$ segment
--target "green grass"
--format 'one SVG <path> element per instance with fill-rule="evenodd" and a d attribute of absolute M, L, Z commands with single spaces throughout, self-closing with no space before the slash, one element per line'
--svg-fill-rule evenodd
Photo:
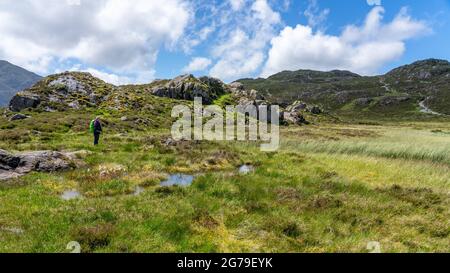
<path fill-rule="evenodd" d="M 388 128 L 376 127 L 372 128 L 368 127 L 370 131 L 379 133 L 380 137 L 363 137 L 358 139 L 318 140 L 307 139 L 303 141 L 298 145 L 298 140 L 294 140 L 285 144 L 289 147 L 294 146 L 295 149 L 307 152 L 319 152 L 335 154 L 355 154 L 380 157 L 392 159 L 400 159 L 426 161 L 438 163 L 450 164 L 450 137 L 445 132 L 428 130 L 419 130 L 411 128 Z"/>
<path fill-rule="evenodd" d="M 79 126 L 90 117 L 90 113 L 61 117 L 51 113 L 34 117 L 28 121 L 15 123 L 15 129 L 1 129 L 0 134 L 7 140 L 0 143 L 0 148 L 11 150 L 90 150 L 83 158 L 87 167 L 62 173 L 32 173 L 17 180 L 0 183 L 0 252 L 67 252 L 66 245 L 73 240 L 81 243 L 83 252 L 367 252 L 367 242 L 380 241 L 383 252 L 448 252 L 450 232 L 449 194 L 450 190 L 450 126 L 444 123 L 387 124 L 383 126 L 336 124 L 282 129 L 282 147 L 277 153 L 261 153 L 256 142 L 183 142 L 173 146 L 166 146 L 167 130 L 149 127 L 144 131 L 133 130 L 133 123 L 120 121 L 119 115 L 111 114 L 100 147 L 93 147 L 91 136 Z M 159 183 L 172 173 L 191 173 L 197 175 L 191 187 L 160 188 Z M 47 124 L 56 130 L 43 131 L 26 139 L 7 138 L 11 132 L 29 131 L 34 126 Z M 84 199 L 64 201 L 59 197 L 62 192 L 74 189 L 82 193 Z M 238 174 L 237 169 L 243 163 L 255 165 L 255 171 L 247 175 Z M 137 185 L 145 188 L 145 192 L 138 196 L 132 195 Z M 74 120 L 69 127 L 63 125 L 69 120 Z M 0 120 L 0 125 L 11 124 L 4 120 Z"/>
<path fill-rule="evenodd" d="M 222 107 L 220 108 L 224 108 L 229 105 L 235 105 L 236 103 L 235 99 L 233 98 L 232 94 L 226 94 L 224 95 L 223 95 L 213 102 L 213 104 Z"/>

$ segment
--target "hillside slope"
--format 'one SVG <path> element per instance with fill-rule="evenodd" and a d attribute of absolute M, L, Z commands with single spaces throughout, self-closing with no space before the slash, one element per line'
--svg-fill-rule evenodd
<path fill-rule="evenodd" d="M 449 115 L 450 111 L 450 62 L 443 60 L 430 59 L 403 66 L 395 69 L 385 75 L 368 77 L 359 75 L 346 71 L 337 71 L 323 72 L 307 70 L 285 71 L 274 75 L 266 79 L 243 79 L 239 80 L 246 88 L 260 90 L 272 101 L 286 105 L 295 100 L 301 100 L 310 103 L 320 104 L 330 111 L 346 114 L 362 113 L 368 115 L 383 115 L 388 117 L 394 115 L 402 116 L 419 113 L 426 108 L 434 112 Z"/>
<path fill-rule="evenodd" d="M 30 87 L 42 78 L 37 75 L 22 68 L 12 64 L 6 61 L 0 60 L 0 107 L 7 105 L 10 100 L 17 92 Z"/>

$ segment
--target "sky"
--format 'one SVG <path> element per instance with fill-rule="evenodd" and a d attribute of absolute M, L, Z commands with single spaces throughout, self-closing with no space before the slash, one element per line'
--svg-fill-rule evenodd
<path fill-rule="evenodd" d="M 112 84 L 147 83 L 157 79 L 172 78 L 182 74 L 206 75 L 216 77 L 228 82 L 243 78 L 267 77 L 284 70 L 310 69 L 326 71 L 337 69 L 347 70 L 364 75 L 382 74 L 397 66 L 428 58 L 450 59 L 450 0 L 407 1 L 403 0 L 158 0 L 0 0 L 0 59 L 6 60 L 43 76 L 68 71 L 86 71 Z"/>

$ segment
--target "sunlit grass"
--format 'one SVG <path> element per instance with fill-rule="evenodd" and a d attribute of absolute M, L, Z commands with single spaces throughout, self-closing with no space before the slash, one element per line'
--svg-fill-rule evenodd
<path fill-rule="evenodd" d="M 406 128 L 388 128 L 377 131 L 381 134 L 379 137 L 371 138 L 364 137 L 356 139 L 325 140 L 321 139 L 316 140 L 312 139 L 306 139 L 300 142 L 293 140 L 286 143 L 285 149 L 293 149 L 306 152 L 317 152 L 335 154 L 355 154 L 388 158 L 393 159 L 401 159 L 427 161 L 438 163 L 450 164 L 450 134 L 440 132 L 422 131 Z"/>
<path fill-rule="evenodd" d="M 445 252 L 449 250 L 450 136 L 446 124 L 407 124 L 400 126 L 325 125 L 283 129 L 281 150 L 273 153 L 260 152 L 258 143 L 248 142 L 191 142 L 172 146 L 164 144 L 168 133 L 160 130 L 121 133 L 107 131 L 99 147 L 92 147 L 92 137 L 86 132 L 53 133 L 44 141 L 37 137 L 22 143 L 1 143 L 2 148 L 17 150 L 53 149 L 62 150 L 89 150 L 84 159 L 86 167 L 66 172 L 46 174 L 32 173 L 15 182 L 0 184 L 0 252 L 66 252 L 67 243 L 77 239 L 82 245 L 82 250 L 88 252 L 367 252 L 367 242 L 379 240 L 385 252 Z M 196 177 L 192 186 L 163 188 L 158 184 L 173 172 L 193 173 Z M 78 190 L 85 198 L 69 201 L 61 200 L 60 195 L 64 190 Z M 255 171 L 245 175 L 237 173 L 241 164 L 255 165 Z M 146 189 L 142 194 L 135 196 L 132 191 L 139 185 Z"/>

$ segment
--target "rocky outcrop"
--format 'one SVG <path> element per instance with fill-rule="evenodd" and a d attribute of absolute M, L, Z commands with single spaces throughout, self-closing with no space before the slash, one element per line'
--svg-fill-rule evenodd
<path fill-rule="evenodd" d="M 300 125 L 309 124 L 309 123 L 301 112 L 297 112 L 293 111 L 295 112 L 284 112 L 282 113 L 280 118 L 281 120 L 281 124 L 288 125 Z"/>
<path fill-rule="evenodd" d="M 238 105 L 243 106 L 255 106 L 258 110 L 257 114 L 257 118 L 261 121 L 261 116 L 259 111 L 260 107 L 266 107 L 267 111 L 266 115 L 267 119 L 267 122 L 271 123 L 271 107 L 273 104 L 268 101 L 259 91 L 253 89 L 251 90 L 246 90 L 242 84 L 238 82 L 235 82 L 228 85 L 229 91 Z"/>
<path fill-rule="evenodd" d="M 269 105 L 270 107 L 270 104 L 262 94 L 255 90 L 246 90 L 242 84 L 238 82 L 234 82 L 228 86 L 230 92 L 234 98 L 238 105 L 242 105 L 244 106 L 249 105 L 260 106 L 264 105 L 265 106 Z"/>
<path fill-rule="evenodd" d="M 87 78 L 83 79 L 75 77 L 75 75 L 68 74 L 64 74 L 49 82 L 48 87 L 55 91 L 47 98 L 51 103 L 55 103 L 67 106 L 68 108 L 75 109 L 80 109 L 83 102 L 85 106 L 88 105 L 95 105 L 103 101 L 107 96 L 109 92 L 101 95 L 98 91 L 93 89 L 86 81 L 93 76 L 83 75 Z M 106 97 L 101 97 L 104 95 Z"/>
<path fill-rule="evenodd" d="M 64 73 L 50 76 L 42 80 L 32 87 L 15 95 L 11 101 L 9 107 L 13 112 L 19 112 L 28 108 L 41 108 L 42 110 L 51 112 L 60 110 L 63 111 L 69 109 L 80 109 L 84 107 L 97 106 L 107 100 L 118 89 L 112 85 L 108 84 L 101 80 L 94 77 L 90 73 L 74 72 L 66 72 Z"/>
<path fill-rule="evenodd" d="M 25 152 L 16 154 L 12 154 L 4 150 L 0 150 L 0 180 L 5 180 L 19 177 L 33 171 L 42 172 L 51 172 L 67 170 L 71 169 L 80 164 L 75 153 L 66 153 L 51 151 L 45 151 Z"/>
<path fill-rule="evenodd" d="M 191 75 L 184 75 L 176 78 L 161 86 L 154 87 L 151 91 L 154 95 L 161 97 L 165 97 L 175 99 L 190 100 L 194 100 L 195 97 L 200 97 L 203 99 L 203 103 L 208 104 L 212 104 L 214 100 L 218 99 L 222 95 L 226 93 L 227 91 L 226 85 L 221 81 L 217 79 L 209 77 L 203 77 L 198 79 Z"/>
<path fill-rule="evenodd" d="M 88 90 L 87 89 L 82 82 L 78 81 L 74 76 L 70 75 L 63 75 L 58 78 L 52 81 L 47 85 L 51 87 L 56 87 L 60 92 L 61 95 L 65 95 L 66 96 L 72 93 L 75 93 L 88 94 Z"/>
<path fill-rule="evenodd" d="M 19 112 L 25 109 L 32 108 L 36 108 L 41 102 L 41 100 L 39 96 L 27 92 L 23 92 L 14 96 L 11 101 L 9 106 L 10 110 L 14 111 L 15 112 Z"/>
<path fill-rule="evenodd" d="M 267 100 L 266 99 L 261 93 L 256 90 L 253 89 L 249 90 L 245 89 L 243 84 L 238 82 L 234 82 L 228 86 L 230 92 L 237 102 L 241 105 L 264 105 L 268 104 Z"/>
<path fill-rule="evenodd" d="M 323 113 L 323 110 L 318 106 L 313 105 L 309 105 L 302 101 L 297 101 L 292 104 L 286 107 L 285 111 L 282 112 L 281 119 L 281 123 L 285 125 L 306 125 L 311 123 L 306 119 L 306 113 L 314 115 L 319 115 Z"/>

